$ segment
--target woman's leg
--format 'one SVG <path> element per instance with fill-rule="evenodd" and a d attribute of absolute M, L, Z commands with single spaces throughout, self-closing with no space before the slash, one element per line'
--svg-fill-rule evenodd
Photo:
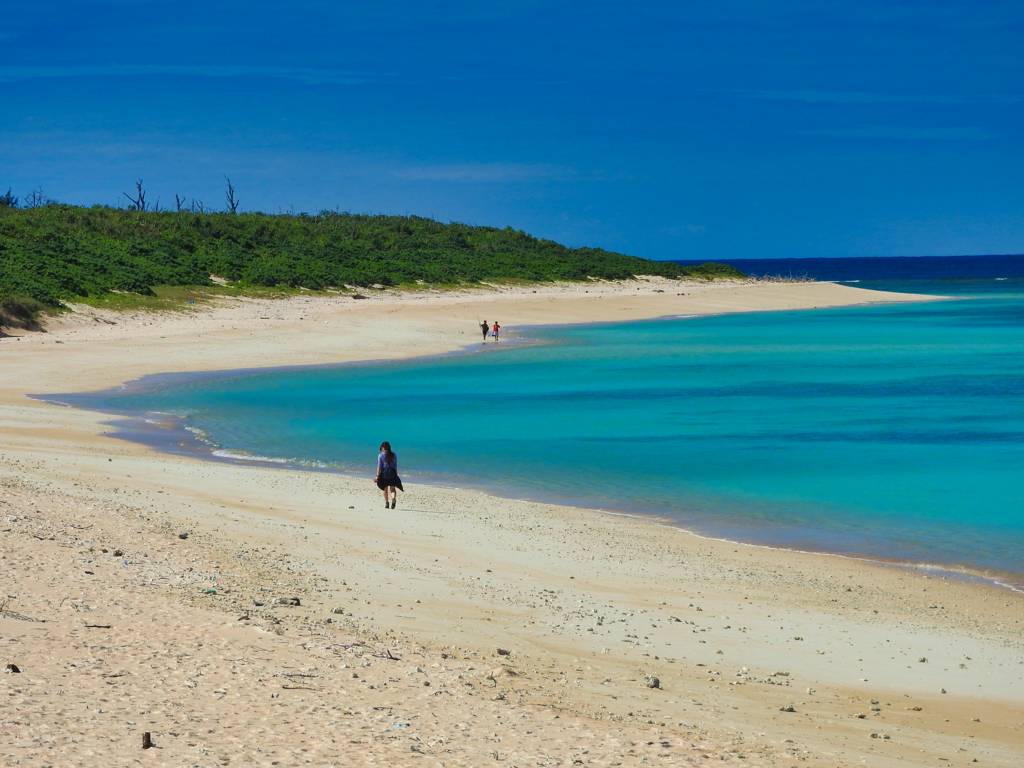
<path fill-rule="evenodd" d="M 386 508 L 389 508 L 389 505 L 388 490 L 386 486 L 383 490 L 383 494 Z"/>
<path fill-rule="evenodd" d="M 391 486 L 389 489 L 392 495 L 390 504 L 390 508 L 395 508 L 397 500 L 397 490 L 396 486 Z"/>

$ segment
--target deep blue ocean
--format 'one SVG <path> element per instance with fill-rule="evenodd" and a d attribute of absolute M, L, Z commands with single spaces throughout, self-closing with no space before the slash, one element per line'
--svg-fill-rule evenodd
<path fill-rule="evenodd" d="M 1020 586 L 1024 577 L 1024 258 L 994 257 L 988 272 L 972 262 L 921 260 L 916 274 L 901 258 L 898 272 L 873 259 L 814 260 L 819 279 L 861 280 L 861 286 L 968 297 L 924 303 L 662 320 L 636 323 L 520 330 L 518 343 L 478 346 L 464 353 L 406 361 L 156 379 L 116 392 L 93 394 L 75 402 L 86 407 L 175 421 L 198 437 L 166 439 L 167 431 L 133 428 L 129 435 L 174 450 L 265 459 L 371 475 L 380 441 L 393 442 L 405 481 L 475 487 L 510 497 L 546 500 L 659 517 L 700 533 L 751 542 L 963 569 Z M 779 274 L 779 262 L 758 261 L 760 274 Z"/>
<path fill-rule="evenodd" d="M 913 293 L 932 293 L 946 295 L 971 295 L 991 293 L 1024 293 L 1024 255 L 986 255 L 963 257 L 855 257 L 833 258 L 743 259 L 717 259 L 721 263 L 732 265 L 745 274 L 756 277 L 775 277 L 808 278 L 821 281 L 846 283 L 869 289 Z M 680 265 L 695 265 L 703 262 L 679 260 Z"/>

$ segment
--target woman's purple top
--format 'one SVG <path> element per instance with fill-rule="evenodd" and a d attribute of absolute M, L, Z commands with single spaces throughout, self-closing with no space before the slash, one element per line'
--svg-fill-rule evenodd
<path fill-rule="evenodd" d="M 386 461 L 386 456 L 385 452 L 381 451 L 378 457 L 377 465 L 378 471 L 383 469 L 387 466 L 390 466 L 397 471 L 397 454 L 393 454 L 393 457 L 390 463 Z"/>

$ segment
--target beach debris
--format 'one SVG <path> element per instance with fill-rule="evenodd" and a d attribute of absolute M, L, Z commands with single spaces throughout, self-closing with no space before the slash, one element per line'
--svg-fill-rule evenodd
<path fill-rule="evenodd" d="M 493 669 L 487 674 L 486 678 L 497 684 L 497 679 L 505 677 L 513 677 L 518 676 L 516 672 L 510 668 L 502 666 Z"/>
<path fill-rule="evenodd" d="M 86 623 L 84 628 L 96 628 L 111 629 L 113 625 L 107 624 L 92 624 Z"/>
<path fill-rule="evenodd" d="M 794 704 L 788 704 L 781 707 L 779 711 L 792 713 L 796 711 Z"/>
<path fill-rule="evenodd" d="M 971 718 L 971 721 L 974 722 L 980 722 L 980 718 Z"/>
<path fill-rule="evenodd" d="M 806 690 L 807 694 L 812 695 L 816 692 L 814 688 L 810 687 L 809 686 Z"/>
<path fill-rule="evenodd" d="M 7 663 L 5 669 L 6 674 L 16 674 L 21 672 L 20 668 L 16 664 L 12 663 Z"/>
<path fill-rule="evenodd" d="M 787 671 L 777 671 L 771 674 L 771 676 L 782 677 L 789 677 L 790 673 Z"/>
<path fill-rule="evenodd" d="M 859 713 L 855 716 L 859 719 L 864 719 L 868 716 L 867 715 L 863 713 Z"/>
<path fill-rule="evenodd" d="M 120 549 L 115 549 L 113 553 L 114 558 L 115 557 L 123 557 L 124 555 L 124 551 Z"/>
<path fill-rule="evenodd" d="M 344 615 L 345 611 L 343 607 L 337 607 L 332 610 L 332 613 L 340 615 Z"/>
<path fill-rule="evenodd" d="M 654 689 L 660 689 L 661 685 L 659 678 L 648 673 L 645 677 L 645 684 L 647 688 Z"/>
<path fill-rule="evenodd" d="M 724 655 L 724 651 L 720 650 L 716 650 L 716 655 Z"/>
<path fill-rule="evenodd" d="M 942 688 L 941 690 L 940 688 L 940 692 L 941 694 L 945 694 L 947 693 L 946 689 Z"/>
<path fill-rule="evenodd" d="M 919 657 L 918 660 L 919 663 L 927 663 L 928 659 L 925 657 Z"/>
<path fill-rule="evenodd" d="M 887 740 L 891 737 L 887 734 L 881 734 L 873 732 L 870 735 L 871 738 L 876 739 L 880 739 Z"/>
<path fill-rule="evenodd" d="M 510 656 L 513 651 L 501 648 L 497 648 L 495 653 L 499 656 Z"/>
<path fill-rule="evenodd" d="M 184 540 L 188 539 L 190 533 L 186 532 L 181 532 L 177 534 L 178 539 Z"/>
<path fill-rule="evenodd" d="M 295 597 L 280 597 L 276 599 L 275 603 L 279 605 L 296 606 L 301 606 L 301 602 L 299 598 Z"/>
<path fill-rule="evenodd" d="M 153 746 L 150 732 L 144 732 L 142 735 L 142 749 L 149 749 Z"/>

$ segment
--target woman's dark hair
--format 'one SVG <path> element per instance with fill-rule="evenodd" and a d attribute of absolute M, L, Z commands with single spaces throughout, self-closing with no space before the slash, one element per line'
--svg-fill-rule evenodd
<path fill-rule="evenodd" d="M 394 460 L 395 456 L 390 444 L 388 441 L 384 441 L 380 446 L 379 450 L 384 451 L 385 453 L 385 459 L 389 464 Z"/>

